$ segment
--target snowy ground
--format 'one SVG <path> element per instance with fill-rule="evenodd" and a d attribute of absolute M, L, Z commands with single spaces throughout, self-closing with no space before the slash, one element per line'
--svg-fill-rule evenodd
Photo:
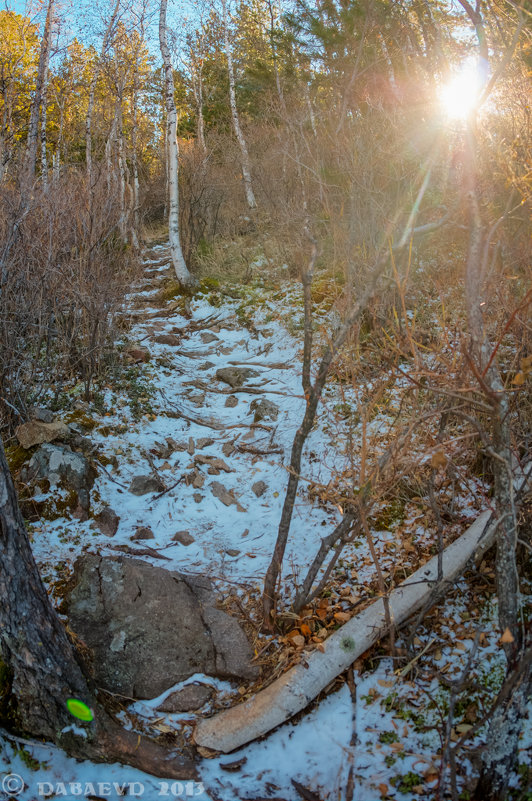
<path fill-rule="evenodd" d="M 192 300 L 190 317 L 175 311 L 161 315 L 161 303 L 149 304 L 158 287 L 131 296 L 139 316 L 127 338 L 148 349 L 151 361 L 131 369 L 129 387 L 108 386 L 100 399 L 99 411 L 79 403 L 71 421 L 116 463 L 103 465 L 92 493 L 92 514 L 109 505 L 120 517 L 119 529 L 112 539 L 99 533 L 94 523 L 62 518 L 32 526 L 33 549 L 46 581 L 52 586 L 83 549 L 111 554 L 119 547 L 134 551 L 153 549 L 144 559 L 171 569 L 208 574 L 222 588 L 258 595 L 270 558 L 280 516 L 291 444 L 305 408 L 300 375 L 300 306 L 289 326 L 278 310 L 283 301 L 257 286 L 260 310 L 253 309 L 253 327 L 243 325 L 241 301 L 226 299 L 215 307 L 208 295 Z M 0 740 L 0 798 L 18 797 L 28 801 L 45 797 L 145 798 L 188 797 L 231 800 L 264 798 L 292 800 L 373 801 L 390 798 L 433 798 L 438 781 L 440 740 L 449 692 L 434 677 L 434 670 L 456 679 L 473 645 L 477 627 L 483 625 L 483 639 L 473 662 L 477 674 L 486 685 L 502 676 L 501 654 L 491 618 L 476 607 L 473 595 L 465 582 L 440 610 L 437 622 L 418 633 L 415 646 L 427 656 L 403 676 L 396 676 L 390 658 L 358 665 L 349 684 L 342 679 L 307 713 L 261 740 L 222 758 L 204 759 L 198 767 L 202 783 L 166 783 L 129 768 L 75 762 L 53 747 Z M 312 486 L 326 486 L 349 462 L 339 451 L 346 404 L 356 405 L 357 391 L 344 387 L 327 395 L 306 448 L 306 455 L 285 564 L 285 578 L 301 576 L 323 537 L 340 517 L 334 506 L 317 503 L 307 490 Z M 354 544 L 346 563 L 357 566 L 347 577 L 357 579 L 357 597 L 375 573 L 364 542 Z M 138 496 L 127 491 L 133 476 L 148 475 L 155 469 L 169 491 Z M 216 370 L 237 365 L 257 371 L 242 388 L 230 393 L 228 385 L 216 380 Z M 384 568 L 397 564 L 400 542 L 392 531 L 374 531 Z M 413 550 L 431 544 L 422 516 L 407 508 L 400 525 L 412 529 Z M 139 718 L 156 718 L 166 726 L 178 727 L 191 716 L 157 716 L 154 702 L 130 709 Z M 371 435 L 377 443 L 397 411 L 391 401 L 371 420 Z M 265 398 L 279 406 L 278 419 L 264 419 L 255 427 L 251 402 Z M 454 742 L 468 730 L 467 704 L 457 715 Z M 464 520 L 474 515 L 484 488 L 478 486 L 477 499 L 462 508 Z M 145 541 L 130 539 L 139 526 L 151 528 L 155 538 Z M 532 743 L 532 726 L 528 720 L 522 746 L 523 762 Z M 234 501 L 226 506 L 212 489 L 220 483 Z M 145 266 L 149 271 L 168 251 L 160 245 Z M 180 447 L 167 457 L 159 453 L 170 436 Z M 155 336 L 178 335 L 179 345 L 156 343 Z M 186 546 L 173 538 L 179 532 L 187 532 L 192 541 Z M 259 498 L 252 488 L 260 480 L 267 486 Z M 15 775 L 23 778 L 25 787 L 18 795 Z M 162 277 L 168 274 L 165 265 L 156 268 Z M 95 425 L 87 432 L 87 417 Z M 465 774 L 470 761 L 463 757 Z"/>

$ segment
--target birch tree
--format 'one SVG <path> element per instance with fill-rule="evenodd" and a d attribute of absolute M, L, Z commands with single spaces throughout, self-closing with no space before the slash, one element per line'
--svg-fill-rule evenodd
<path fill-rule="evenodd" d="M 250 161 L 246 141 L 241 128 L 236 100 L 235 77 L 231 43 L 229 33 L 229 24 L 227 4 L 227 0 L 222 0 L 222 16 L 224 36 L 224 43 L 227 62 L 229 85 L 229 94 L 231 113 L 234 131 L 239 144 L 241 155 L 241 167 L 247 203 L 250 210 L 256 209 L 256 202 L 252 184 Z"/>
<path fill-rule="evenodd" d="M 179 189 L 178 185 L 179 151 L 177 139 L 177 112 L 175 103 L 173 71 L 168 43 L 167 30 L 167 0 L 161 0 L 159 23 L 159 37 L 161 54 L 163 61 L 165 98 L 166 104 L 166 133 L 167 155 L 168 189 L 168 220 L 170 249 L 175 272 L 178 281 L 182 287 L 187 288 L 194 286 L 195 280 L 187 268 L 181 248 L 179 225 Z"/>
<path fill-rule="evenodd" d="M 31 106 L 26 151 L 26 177 L 29 182 L 34 178 L 38 146 L 39 120 L 40 110 L 45 101 L 45 86 L 47 77 L 51 45 L 51 35 L 54 13 L 54 0 L 49 0 L 41 44 L 37 77 L 35 91 Z"/>

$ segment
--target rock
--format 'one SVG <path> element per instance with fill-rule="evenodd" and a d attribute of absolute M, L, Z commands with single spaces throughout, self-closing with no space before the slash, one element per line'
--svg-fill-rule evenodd
<path fill-rule="evenodd" d="M 30 422 L 22 424 L 16 429 L 15 433 L 20 444 L 24 449 L 28 449 L 36 445 L 53 442 L 58 439 L 68 438 L 70 431 L 69 427 L 64 423 L 60 421 L 54 422 L 43 422 L 39 420 L 31 420 Z"/>
<path fill-rule="evenodd" d="M 129 362 L 134 364 L 141 363 L 145 363 L 150 362 L 151 356 L 148 350 L 144 348 L 134 348 L 126 350 L 126 355 Z"/>
<path fill-rule="evenodd" d="M 205 480 L 205 476 L 200 473 L 201 472 L 195 471 L 194 472 L 194 477 L 192 481 L 192 485 L 194 489 L 200 489 L 204 486 Z"/>
<path fill-rule="evenodd" d="M 163 459 L 167 459 L 177 450 L 186 450 L 186 445 L 181 446 L 174 440 L 170 437 L 167 437 L 165 443 L 163 443 L 156 441 L 150 451 L 152 453 L 158 457 Z"/>
<path fill-rule="evenodd" d="M 262 497 L 267 488 L 267 486 L 265 482 L 261 480 L 256 482 L 252 485 L 252 490 L 256 496 L 257 498 Z"/>
<path fill-rule="evenodd" d="M 245 510 L 239 503 L 234 496 L 233 491 L 229 492 L 220 482 L 214 481 L 210 484 L 210 488 L 213 495 L 220 500 L 224 505 L 229 506 L 233 504 L 237 506 L 238 511 L 244 512 Z"/>
<path fill-rule="evenodd" d="M 178 713 L 192 711 L 196 710 L 205 705 L 212 697 L 214 693 L 213 688 L 202 684 L 191 684 L 178 691 L 172 693 L 157 707 L 157 711 L 168 713 Z"/>
<path fill-rule="evenodd" d="M 191 576 L 153 566 L 143 561 L 127 557 L 103 557 L 86 553 L 76 561 L 74 573 L 65 597 L 65 608 L 71 629 L 93 651 L 93 667 L 97 686 L 134 698 L 154 698 L 173 685 L 198 673 L 230 679 L 256 679 L 259 670 L 251 664 L 252 651 L 244 633 L 235 619 L 215 607 L 218 599 L 209 580 L 202 576 Z"/>
<path fill-rule="evenodd" d="M 214 367 L 215 367 L 215 363 L 208 361 L 207 361 L 203 363 L 198 367 L 198 370 L 205 371 Z"/>
<path fill-rule="evenodd" d="M 201 503 L 204 497 L 201 493 L 197 492 L 193 494 L 193 498 L 194 500 L 197 504 Z"/>
<path fill-rule="evenodd" d="M 179 347 L 182 343 L 180 338 L 174 334 L 161 334 L 153 337 L 153 341 L 159 344 L 163 344 L 175 347 Z"/>
<path fill-rule="evenodd" d="M 237 388 L 243 386 L 247 379 L 260 375 L 257 371 L 246 367 L 229 367 L 216 370 L 216 378 L 221 381 L 228 384 L 233 388 Z"/>
<path fill-rule="evenodd" d="M 139 496 L 150 493 L 157 493 L 163 491 L 165 487 L 161 480 L 157 476 L 151 475 L 140 475 L 133 478 L 128 488 L 131 493 Z"/>
<path fill-rule="evenodd" d="M 185 546 L 190 545 L 195 542 L 195 538 L 187 530 L 177 532 L 172 538 L 172 541 L 176 541 Z"/>
<path fill-rule="evenodd" d="M 147 527 L 138 527 L 135 532 L 130 538 L 131 541 L 146 540 L 150 540 L 156 538 L 151 528 Z"/>
<path fill-rule="evenodd" d="M 194 462 L 201 464 L 207 464 L 211 468 L 215 469 L 219 472 L 222 471 L 228 473 L 236 471 L 227 465 L 227 463 L 222 459 L 217 457 L 206 455 L 201 454 L 197 454 L 194 458 Z"/>
<path fill-rule="evenodd" d="M 42 407 L 32 406 L 28 411 L 30 418 L 34 420 L 46 423 L 50 423 L 54 422 L 55 417 L 54 413 L 50 410 Z"/>
<path fill-rule="evenodd" d="M 204 344 L 208 344 L 214 342 L 219 341 L 219 339 L 215 334 L 208 332 L 203 332 L 200 336 L 202 341 Z"/>
<path fill-rule="evenodd" d="M 86 520 L 88 516 L 90 492 L 96 476 L 96 472 L 84 455 L 73 451 L 67 446 L 45 443 L 33 455 L 27 467 L 21 471 L 21 479 L 27 483 L 31 482 L 37 479 L 47 479 L 51 487 L 59 485 L 76 493 L 78 506 L 76 513 L 80 519 Z"/>
<path fill-rule="evenodd" d="M 225 402 L 225 407 L 233 408 L 237 406 L 238 404 L 238 400 L 235 396 L 229 395 L 231 396 L 228 396 Z"/>
<path fill-rule="evenodd" d="M 116 533 L 120 520 L 120 518 L 111 507 L 106 506 L 100 513 L 95 516 L 94 520 L 96 525 L 100 532 L 106 536 L 113 537 Z"/>
<path fill-rule="evenodd" d="M 277 420 L 279 412 L 279 407 L 273 402 L 267 399 L 254 399 L 250 405 L 250 412 L 254 412 L 254 422 L 259 422 L 264 419 L 273 421 Z"/>

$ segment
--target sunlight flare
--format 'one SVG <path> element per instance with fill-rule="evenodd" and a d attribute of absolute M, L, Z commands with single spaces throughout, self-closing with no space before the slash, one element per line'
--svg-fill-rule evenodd
<path fill-rule="evenodd" d="M 481 87 L 480 76 L 476 65 L 470 62 L 463 65 L 461 69 L 450 78 L 448 82 L 441 87 L 439 93 L 440 104 L 445 114 L 452 119 L 464 120 L 472 113 L 479 99 Z"/>

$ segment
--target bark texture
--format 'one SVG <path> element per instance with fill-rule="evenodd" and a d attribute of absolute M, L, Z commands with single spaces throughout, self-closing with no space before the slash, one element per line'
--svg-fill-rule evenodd
<path fill-rule="evenodd" d="M 166 22 L 167 0 L 161 0 L 159 23 L 159 37 L 161 54 L 163 61 L 165 81 L 166 119 L 166 134 L 168 166 L 168 191 L 169 195 L 168 212 L 169 236 L 170 247 L 176 278 L 185 289 L 194 286 L 195 282 L 186 265 L 181 246 L 179 228 L 179 200 L 178 177 L 179 154 L 177 138 L 177 115 L 174 96 L 174 83 L 170 52 L 167 41 L 167 26 Z"/>
<path fill-rule="evenodd" d="M 234 67 L 232 55 L 232 50 L 229 38 L 229 24 L 227 6 L 227 0 L 222 0 L 224 40 L 227 62 L 229 85 L 229 98 L 234 131 L 239 144 L 241 155 L 241 165 L 247 203 L 250 210 L 255 209 L 257 205 L 253 190 L 249 155 L 245 138 L 241 129 L 240 122 L 236 100 L 235 79 Z"/>

